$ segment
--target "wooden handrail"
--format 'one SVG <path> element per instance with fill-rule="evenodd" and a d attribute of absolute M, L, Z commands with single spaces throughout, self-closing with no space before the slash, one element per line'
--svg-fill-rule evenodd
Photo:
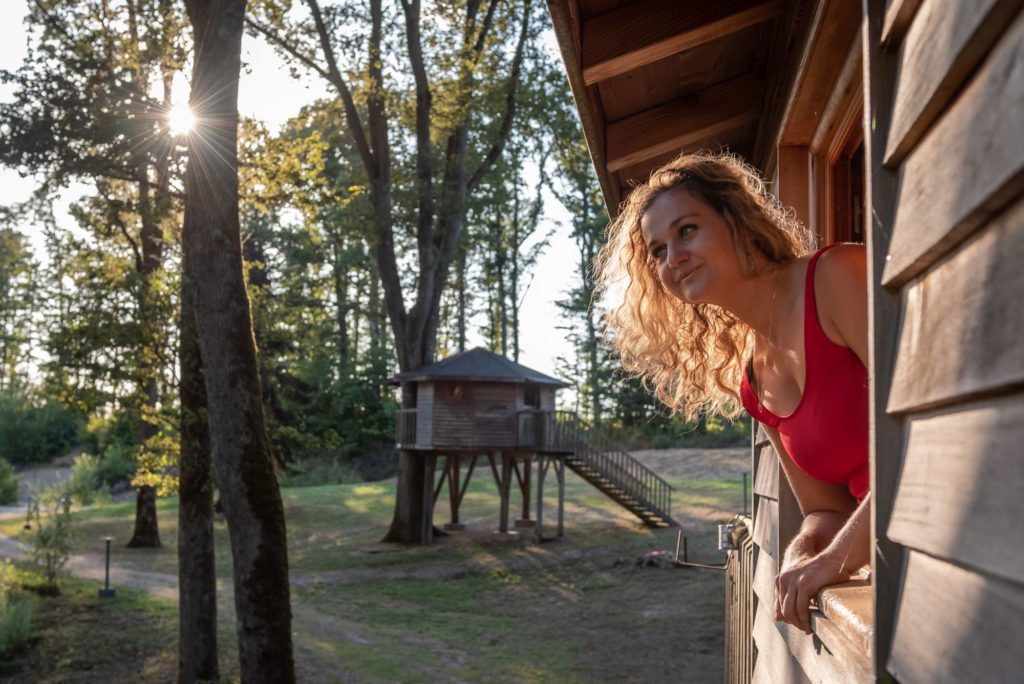
<path fill-rule="evenodd" d="M 675 489 L 658 475 L 631 456 L 623 449 L 572 411 L 548 411 L 536 409 L 527 409 L 519 413 L 520 445 L 532 447 L 542 451 L 564 451 L 572 453 L 627 495 L 652 508 L 659 514 L 668 517 L 671 511 L 671 494 Z"/>

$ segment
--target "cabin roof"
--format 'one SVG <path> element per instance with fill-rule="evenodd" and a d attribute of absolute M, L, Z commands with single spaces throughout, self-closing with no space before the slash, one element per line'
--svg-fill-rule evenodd
<path fill-rule="evenodd" d="M 438 362 L 424 366 L 418 369 L 401 373 L 391 378 L 392 383 L 434 381 L 493 382 L 504 383 L 532 383 L 552 386 L 558 388 L 571 386 L 566 382 L 514 362 L 481 347 L 477 347 Z"/>
<path fill-rule="evenodd" d="M 770 135 L 782 92 L 780 80 L 797 57 L 793 40 L 807 22 L 805 3 L 798 0 L 674 0 L 548 0 L 551 17 L 590 153 L 608 210 L 612 216 L 636 183 L 647 180 L 651 171 L 684 151 L 729 150 L 765 171 L 774 161 Z"/>

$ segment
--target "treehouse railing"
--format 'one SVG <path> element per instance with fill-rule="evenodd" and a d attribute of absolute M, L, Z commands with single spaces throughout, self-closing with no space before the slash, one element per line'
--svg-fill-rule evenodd
<path fill-rule="evenodd" d="M 671 525 L 671 502 L 673 487 L 576 414 L 568 411 L 548 411 L 528 409 L 519 413 L 519 448 L 531 448 L 543 452 L 567 452 L 575 462 L 567 461 L 574 470 L 589 469 L 603 480 L 652 510 Z"/>

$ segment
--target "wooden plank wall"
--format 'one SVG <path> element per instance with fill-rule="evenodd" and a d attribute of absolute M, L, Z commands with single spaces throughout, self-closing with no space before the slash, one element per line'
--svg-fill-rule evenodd
<path fill-rule="evenodd" d="M 875 114 L 875 157 L 871 159 L 873 234 L 888 247 L 877 276 L 878 297 L 899 299 L 898 319 L 887 324 L 877 307 L 873 314 L 873 345 L 893 369 L 888 394 L 873 408 L 876 422 L 902 424 L 902 434 L 875 446 L 875 481 L 892 479 L 896 495 L 876 501 L 876 534 L 900 545 L 905 562 L 896 577 L 876 576 L 876 621 L 890 640 L 881 645 L 889 672 L 902 682 L 1020 681 L 1019 641 L 1024 628 L 1024 552 L 1017 538 L 1024 523 L 1024 508 L 1017 502 L 1024 489 L 1024 343 L 1024 308 L 1019 300 L 1024 288 L 1024 19 L 1020 0 L 925 0 L 910 4 L 886 35 L 870 30 L 866 54 L 869 66 L 869 103 Z M 868 11 L 881 12 L 885 2 L 871 0 Z"/>
<path fill-rule="evenodd" d="M 483 383 L 474 386 L 474 423 L 473 428 L 475 445 L 491 447 L 515 447 L 517 442 L 517 425 L 516 420 L 517 392 L 521 392 L 521 385 L 509 383 Z"/>
<path fill-rule="evenodd" d="M 433 428 L 434 396 L 435 382 L 420 382 L 417 387 L 416 444 L 427 447 L 433 443 Z"/>
<path fill-rule="evenodd" d="M 435 387 L 433 407 L 433 445 L 463 448 L 473 448 L 474 411 L 473 406 L 473 383 L 464 383 L 438 382 Z M 460 388 L 456 393 L 456 387 Z"/>

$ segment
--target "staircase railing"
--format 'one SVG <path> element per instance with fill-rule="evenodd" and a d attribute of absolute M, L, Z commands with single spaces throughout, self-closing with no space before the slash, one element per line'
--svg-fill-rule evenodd
<path fill-rule="evenodd" d="M 540 451 L 570 452 L 626 494 L 654 509 L 656 513 L 668 517 L 671 513 L 671 499 L 674 488 L 658 475 L 631 456 L 623 449 L 572 411 L 553 411 L 527 410 L 519 413 L 519 426 L 520 446 L 532 447 Z"/>

